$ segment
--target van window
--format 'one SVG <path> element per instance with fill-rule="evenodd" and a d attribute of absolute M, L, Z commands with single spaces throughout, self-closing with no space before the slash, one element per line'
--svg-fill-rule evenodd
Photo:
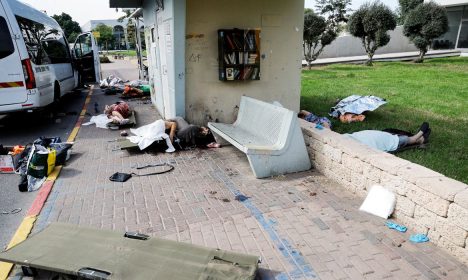
<path fill-rule="evenodd" d="M 19 16 L 16 16 L 17 21 L 22 33 L 29 56 L 32 62 L 37 65 L 48 64 L 50 63 L 50 61 L 41 45 L 41 40 L 45 35 L 47 31 L 45 25 L 33 21 Z"/>
<path fill-rule="evenodd" d="M 52 64 L 65 63 L 69 63 L 70 61 L 70 55 L 68 49 L 64 40 L 63 37 L 58 40 L 54 39 L 47 39 L 42 41 L 42 45 L 44 49 Z"/>
<path fill-rule="evenodd" d="M 16 16 L 19 25 L 23 35 L 30 58 L 36 65 L 47 64 L 70 63 L 70 54 L 63 32 L 47 25 L 36 22 L 19 16 Z"/>
<path fill-rule="evenodd" d="M 0 59 L 2 59 L 10 55 L 15 51 L 11 36 L 6 20 L 2 17 L 0 17 Z"/>
<path fill-rule="evenodd" d="M 88 34 L 82 34 L 78 39 L 76 45 L 74 46 L 75 56 L 79 58 L 85 56 L 90 55 L 92 52 L 92 45 L 91 36 Z"/>

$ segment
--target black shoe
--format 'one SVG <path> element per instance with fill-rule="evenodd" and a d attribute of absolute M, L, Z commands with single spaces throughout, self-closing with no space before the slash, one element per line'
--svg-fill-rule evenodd
<path fill-rule="evenodd" d="M 429 137 L 431 133 L 431 129 L 429 128 L 427 128 L 427 130 L 423 135 L 424 139 L 423 143 L 426 144 L 429 142 Z"/>
<path fill-rule="evenodd" d="M 429 128 L 429 126 L 428 122 L 423 122 L 421 126 L 420 127 L 419 131 L 422 131 L 424 135 L 425 134 L 426 134 Z"/>

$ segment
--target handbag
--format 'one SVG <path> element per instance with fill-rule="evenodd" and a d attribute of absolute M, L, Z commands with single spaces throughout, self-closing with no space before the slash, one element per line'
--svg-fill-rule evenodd
<path fill-rule="evenodd" d="M 133 176 L 148 176 L 162 174 L 170 172 L 174 169 L 174 166 L 170 164 L 166 163 L 161 163 L 163 164 L 151 164 L 144 166 L 135 168 L 138 169 L 142 169 L 150 167 L 168 166 L 170 168 L 165 170 L 151 173 L 143 174 L 138 174 L 133 172 L 131 173 L 127 173 L 117 172 L 110 176 L 109 179 L 110 181 L 119 182 L 125 182 L 131 178 Z"/>
<path fill-rule="evenodd" d="M 125 182 L 131 178 L 132 176 L 132 174 L 117 172 L 115 173 L 109 177 L 110 182 L 111 181 L 118 182 Z"/>

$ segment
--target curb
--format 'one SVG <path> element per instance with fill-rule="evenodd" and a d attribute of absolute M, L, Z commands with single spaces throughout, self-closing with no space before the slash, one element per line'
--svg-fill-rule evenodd
<path fill-rule="evenodd" d="M 26 217 L 23 220 L 7 246 L 6 250 L 10 249 L 25 240 L 31 232 L 38 217 L 52 189 L 56 179 L 57 179 L 62 169 L 62 166 L 56 166 L 52 172 L 48 176 L 46 180 L 42 185 L 35 199 L 27 213 Z M 75 139 L 80 129 L 87 111 L 86 108 L 90 102 L 94 86 L 91 86 L 88 92 L 83 108 L 75 125 L 66 142 L 73 142 Z M 6 280 L 8 277 L 14 265 L 10 263 L 0 262 L 0 280 Z"/>

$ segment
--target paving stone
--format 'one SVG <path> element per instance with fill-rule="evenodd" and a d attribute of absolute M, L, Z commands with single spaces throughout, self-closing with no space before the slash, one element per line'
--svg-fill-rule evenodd
<path fill-rule="evenodd" d="M 323 222 L 320 218 L 313 218 L 312 221 L 322 230 L 327 230 L 329 229 L 328 225 Z"/>

